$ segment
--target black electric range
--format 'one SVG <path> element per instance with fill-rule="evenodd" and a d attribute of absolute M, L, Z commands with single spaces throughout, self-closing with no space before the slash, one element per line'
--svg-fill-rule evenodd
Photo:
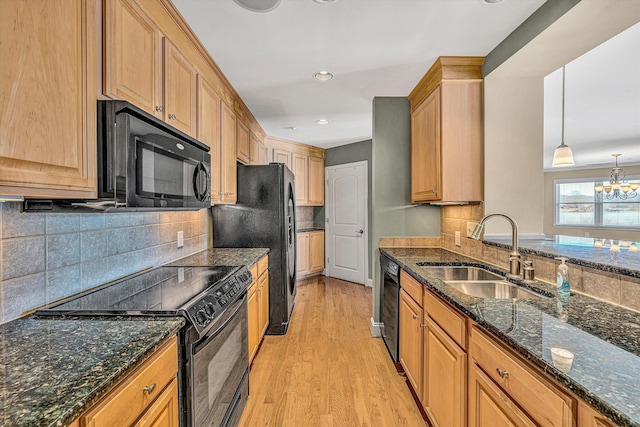
<path fill-rule="evenodd" d="M 226 267 L 159 267 L 98 288 L 36 312 L 37 316 L 157 316 L 184 317 L 188 323 L 179 334 L 179 363 L 180 425 L 185 427 L 198 426 L 234 426 L 238 423 L 248 395 L 247 287 L 252 281 L 251 273 L 244 267 Z"/>

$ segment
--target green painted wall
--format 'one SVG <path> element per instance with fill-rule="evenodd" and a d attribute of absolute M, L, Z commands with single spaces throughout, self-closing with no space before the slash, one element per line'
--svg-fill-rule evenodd
<path fill-rule="evenodd" d="M 334 166 L 363 161 L 367 161 L 367 180 L 368 194 L 367 219 L 369 228 L 371 231 L 372 217 L 372 139 L 328 149 L 325 152 L 325 167 Z M 325 223 L 325 211 L 324 207 L 314 208 L 314 223 Z M 368 246 L 367 253 L 368 259 L 371 259 L 373 248 L 372 232 L 368 233 Z M 368 269 L 368 278 L 372 279 L 373 266 L 369 262 Z"/>
<path fill-rule="evenodd" d="M 373 104 L 372 174 L 373 179 L 372 198 L 372 225 L 370 229 L 374 249 L 370 263 L 373 267 L 373 318 L 376 323 L 380 321 L 380 310 L 381 296 L 379 278 L 379 254 L 378 245 L 381 237 L 438 237 L 440 233 L 440 210 L 439 206 L 423 205 L 412 205 L 410 201 L 410 143 L 410 103 L 406 97 L 374 97 Z"/>

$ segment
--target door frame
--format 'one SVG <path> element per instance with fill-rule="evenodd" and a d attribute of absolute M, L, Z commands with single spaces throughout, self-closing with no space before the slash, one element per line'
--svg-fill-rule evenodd
<path fill-rule="evenodd" d="M 355 162 L 330 166 L 325 166 L 325 255 L 325 275 L 331 277 L 331 271 L 330 264 L 327 260 L 328 254 L 331 253 L 330 239 L 332 232 L 328 219 L 328 214 L 331 210 L 332 196 L 329 191 L 329 184 L 328 171 L 331 169 L 339 169 L 356 167 L 360 166 L 364 166 L 364 229 L 363 237 L 364 243 L 364 259 L 363 284 L 368 287 L 372 287 L 372 280 L 369 279 L 368 274 L 369 263 L 368 224 L 368 161 L 364 160 Z"/>

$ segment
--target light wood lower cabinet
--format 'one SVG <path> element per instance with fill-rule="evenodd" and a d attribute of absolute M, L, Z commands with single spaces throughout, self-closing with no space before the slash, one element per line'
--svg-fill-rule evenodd
<path fill-rule="evenodd" d="M 1 0 L 0 5 L 0 56 L 2 63 L 0 67 L 0 195 L 7 195 L 58 198 L 91 198 L 97 196 L 96 165 L 96 107 L 96 40 L 98 34 L 95 16 L 99 3 L 94 0 L 62 1 L 34 0 Z"/>
<path fill-rule="evenodd" d="M 530 419 L 530 425 L 557 427 L 570 427 L 575 423 L 574 414 L 575 401 L 537 373 L 525 365 L 525 363 L 505 349 L 491 337 L 474 326 L 471 330 L 470 349 L 470 370 L 474 373 L 470 376 L 469 395 L 469 425 L 476 427 L 493 427 L 497 425 L 511 425 L 505 424 L 484 423 L 485 419 L 494 420 L 497 415 L 488 416 L 482 413 L 483 407 L 481 403 L 485 403 L 484 409 L 487 410 L 489 397 L 483 395 L 493 396 L 493 402 L 502 403 L 493 405 L 494 411 L 501 412 L 504 419 L 512 420 L 518 412 L 518 421 L 523 417 Z M 495 385 L 500 393 L 491 394 L 486 390 L 493 390 Z"/>
<path fill-rule="evenodd" d="M 250 270 L 253 279 L 251 284 L 248 289 L 248 339 L 249 365 L 254 360 L 269 323 L 269 281 L 268 256 L 265 255 L 256 263 L 251 266 Z"/>
<path fill-rule="evenodd" d="M 400 295 L 399 318 L 399 359 L 407 378 L 411 384 L 416 393 L 421 399 L 422 381 L 422 365 L 423 361 L 422 344 L 422 324 L 423 312 L 422 307 L 418 305 L 404 289 L 401 289 Z"/>
<path fill-rule="evenodd" d="M 82 426 L 90 427 L 132 425 L 137 420 L 136 426 L 155 426 L 178 427 L 178 400 L 176 375 L 178 368 L 177 338 L 173 337 L 160 348 L 143 364 L 119 383 L 114 390 L 109 393 L 79 419 Z"/>
<path fill-rule="evenodd" d="M 324 231 L 317 231 L 297 233 L 296 266 L 296 274 L 298 279 L 320 273 L 324 270 L 325 265 L 324 263 L 325 235 Z"/>
<path fill-rule="evenodd" d="M 617 425 L 607 418 L 598 413 L 583 401 L 578 401 L 578 427 L 617 427 Z"/>

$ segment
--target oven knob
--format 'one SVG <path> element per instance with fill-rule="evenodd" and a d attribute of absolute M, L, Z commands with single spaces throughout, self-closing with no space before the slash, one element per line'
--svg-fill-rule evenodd
<path fill-rule="evenodd" d="M 208 319 L 207 318 L 205 311 L 201 309 L 201 310 L 198 311 L 196 315 L 196 320 L 199 324 L 204 325 Z"/>
<path fill-rule="evenodd" d="M 204 309 L 208 317 L 210 318 L 214 315 L 215 311 L 213 303 L 210 303 L 210 302 L 206 304 Z"/>

